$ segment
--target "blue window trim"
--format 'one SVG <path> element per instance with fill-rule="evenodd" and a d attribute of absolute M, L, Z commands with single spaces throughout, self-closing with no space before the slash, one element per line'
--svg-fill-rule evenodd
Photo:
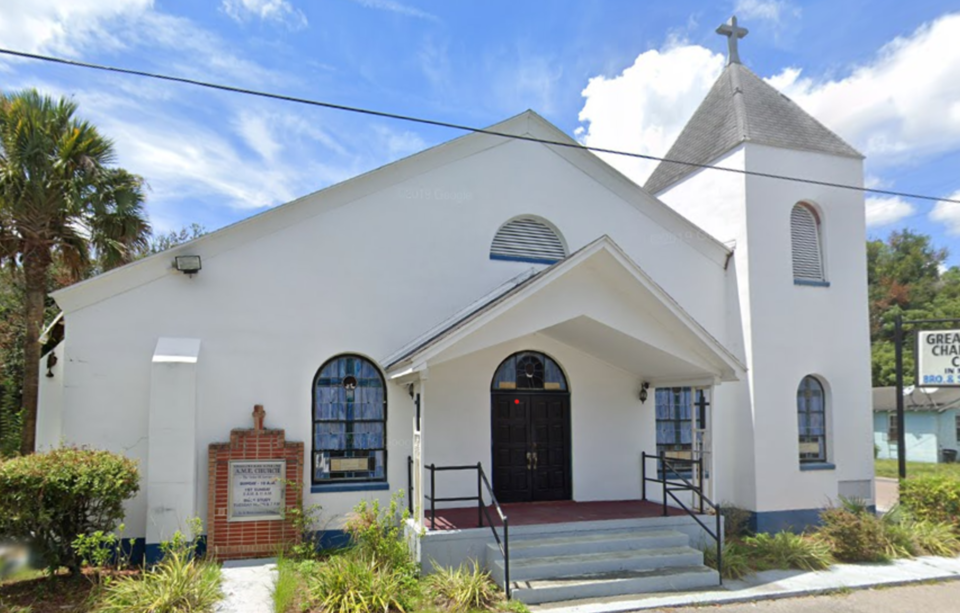
<path fill-rule="evenodd" d="M 509 261 L 540 264 L 552 265 L 560 261 L 559 259 L 545 258 L 522 257 L 516 256 L 507 256 L 492 254 L 490 256 L 490 260 Z"/>
<path fill-rule="evenodd" d="M 835 470 L 836 468 L 835 464 L 828 462 L 812 462 L 808 463 L 804 463 L 800 464 L 800 471 L 812 471 L 831 470 Z"/>
<path fill-rule="evenodd" d="M 363 483 L 344 483 L 316 484 L 311 486 L 311 493 L 331 493 L 344 492 L 389 490 L 391 486 L 386 482 L 367 482 Z"/>
<path fill-rule="evenodd" d="M 825 287 L 830 287 L 830 282 L 826 281 L 822 281 L 802 279 L 798 279 L 794 278 L 794 284 L 800 286 Z"/>

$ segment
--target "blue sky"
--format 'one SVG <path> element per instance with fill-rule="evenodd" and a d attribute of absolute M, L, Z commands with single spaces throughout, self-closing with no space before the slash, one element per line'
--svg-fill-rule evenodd
<path fill-rule="evenodd" d="M 740 47 L 743 61 L 868 155 L 866 176 L 870 185 L 942 196 L 960 195 L 960 34 L 960 13 L 947 2 L 736 0 L 725 2 L 594 0 L 536 2 L 392 0 L 7 0 L 0 10 L 0 46 L 189 77 L 484 127 L 531 107 L 586 144 L 663 155 L 722 68 L 726 42 L 713 31 L 735 11 L 750 32 Z M 52 94 L 75 96 L 83 113 L 116 140 L 121 164 L 144 176 L 150 183 L 149 208 L 154 225 L 161 232 L 197 222 L 211 230 L 459 135 L 451 131 L 78 69 L 0 58 L 0 74 L 7 88 L 36 87 Z M 886 198 L 868 200 L 869 233 L 877 237 L 904 226 L 932 234 L 938 244 L 952 248 L 951 264 L 960 264 L 960 205 Z M 614 158 L 612 162 L 640 183 L 653 168 L 640 162 Z"/>

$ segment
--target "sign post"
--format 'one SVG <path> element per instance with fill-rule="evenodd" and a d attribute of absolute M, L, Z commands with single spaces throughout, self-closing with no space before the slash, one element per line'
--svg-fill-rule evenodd
<path fill-rule="evenodd" d="M 914 387 L 960 387 L 960 329 L 952 329 L 924 330 L 917 330 L 917 341 L 915 347 L 916 369 Z M 903 345 L 905 334 L 904 325 L 930 326 L 935 325 L 960 325 L 960 319 L 903 320 L 902 315 L 898 313 L 895 319 L 894 341 L 895 345 L 897 430 L 898 461 L 899 479 L 906 479 L 906 435 L 904 398 Z"/>

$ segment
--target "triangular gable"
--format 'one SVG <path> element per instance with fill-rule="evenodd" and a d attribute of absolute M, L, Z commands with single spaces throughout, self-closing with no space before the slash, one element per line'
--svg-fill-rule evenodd
<path fill-rule="evenodd" d="M 453 347 L 471 335 L 493 322 L 601 252 L 610 254 L 641 288 L 653 296 L 685 330 L 689 338 L 694 339 L 707 352 L 714 363 L 721 365 L 724 380 L 735 380 L 747 370 L 742 362 L 707 331 L 608 237 L 603 236 L 561 261 L 543 270 L 495 297 L 485 304 L 471 310 L 466 310 L 464 315 L 409 346 L 386 360 L 385 366 L 389 376 L 397 378 L 428 367 L 430 360 Z"/>
<path fill-rule="evenodd" d="M 113 270 L 55 292 L 53 296 L 64 311 L 73 311 L 171 274 L 171 261 L 177 255 L 189 254 L 209 258 L 284 229 L 373 193 L 380 192 L 418 175 L 504 144 L 508 141 L 498 135 L 472 133 L 444 143 L 252 216 L 184 244 Z M 693 248 L 722 265 L 730 251 L 723 244 L 712 239 L 691 222 L 652 196 L 553 125 L 532 111 L 528 111 L 486 129 L 491 132 L 527 136 L 537 139 L 569 143 L 572 147 L 546 147 L 632 205 Z"/>

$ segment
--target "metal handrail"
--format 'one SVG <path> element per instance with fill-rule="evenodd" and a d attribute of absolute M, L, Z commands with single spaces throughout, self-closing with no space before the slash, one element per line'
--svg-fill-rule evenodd
<path fill-rule="evenodd" d="M 431 529 L 436 529 L 436 514 L 435 503 L 440 502 L 459 502 L 476 500 L 478 504 L 478 527 L 483 527 L 483 521 L 485 516 L 490 527 L 497 545 L 504 561 L 504 588 L 507 600 L 511 599 L 509 543 L 509 521 L 495 497 L 492 487 L 479 461 L 476 465 L 448 466 L 438 466 L 431 464 L 425 467 L 430 473 L 430 495 L 425 495 L 426 499 L 430 501 L 431 517 Z M 452 497 L 440 498 L 436 497 L 436 487 L 435 476 L 437 471 L 461 471 L 464 470 L 477 470 L 477 497 Z M 497 512 L 503 526 L 503 536 L 502 541 L 483 499 L 483 490 L 485 486 L 492 505 Z"/>
<path fill-rule="evenodd" d="M 707 535 L 711 537 L 716 543 L 717 559 L 717 568 L 720 585 L 723 585 L 722 546 L 722 518 L 720 505 L 716 504 L 703 494 L 703 482 L 702 459 L 667 458 L 663 452 L 659 455 L 652 455 L 642 452 L 642 500 L 647 500 L 646 485 L 648 481 L 662 484 L 662 494 L 663 516 L 668 516 L 668 496 L 684 511 L 697 522 Z M 715 516 L 716 524 L 713 531 L 706 525 L 692 509 L 688 508 L 674 492 L 686 492 L 691 492 L 697 496 L 701 515 L 705 503 L 712 508 Z M 699 487 L 693 484 L 677 470 L 677 463 L 698 467 Z M 655 459 L 659 461 L 663 471 L 663 479 L 647 477 L 646 465 L 648 459 Z M 672 472 L 679 481 L 671 481 L 667 472 Z"/>

